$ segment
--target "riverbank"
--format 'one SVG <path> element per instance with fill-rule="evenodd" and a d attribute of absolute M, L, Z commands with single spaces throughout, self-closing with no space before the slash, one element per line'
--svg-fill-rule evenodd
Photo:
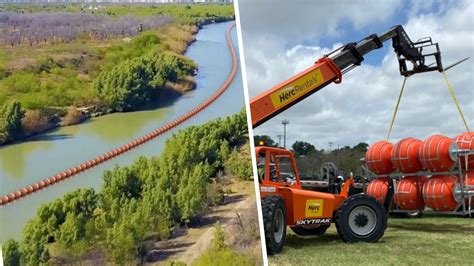
<path fill-rule="evenodd" d="M 185 54 L 188 48 L 194 41 L 199 29 L 209 24 L 228 20 L 234 18 L 219 14 L 220 10 L 198 16 L 192 21 L 181 19 L 155 30 L 147 31 L 132 38 L 109 39 L 105 43 L 92 40 L 69 43 L 39 44 L 33 48 L 37 53 L 31 53 L 31 47 L 25 46 L 5 47 L 9 50 L 0 55 L 0 108 L 4 104 L 3 118 L 16 111 L 6 105 L 11 99 L 19 101 L 21 111 L 16 116 L 17 121 L 12 132 L 2 132 L 2 128 L 13 128 L 0 122 L 0 146 L 20 143 L 40 134 L 48 133 L 57 128 L 87 122 L 92 118 L 117 112 L 142 110 L 151 106 L 155 107 L 174 101 L 187 92 L 195 89 L 196 83 L 193 77 L 196 73 L 191 63 L 189 70 L 178 70 L 180 77 L 166 80 L 157 89 L 161 93 L 153 93 L 149 96 L 143 95 L 139 103 L 124 110 L 107 101 L 107 96 L 93 88 L 100 73 L 113 70 L 127 60 L 157 51 L 181 55 Z M 182 5 L 174 7 L 134 7 L 129 14 L 143 15 L 144 11 L 154 11 L 144 15 L 161 14 L 198 14 L 194 6 L 188 9 Z M 103 13 L 111 16 L 120 17 L 124 7 L 108 6 L 95 13 Z M 23 93 L 24 89 L 21 89 L 25 82 L 34 82 L 28 88 L 31 92 Z M 30 12 L 45 12 L 44 8 L 32 5 Z M 45 87 L 51 82 L 55 83 L 53 91 Z M 8 61 L 22 62 L 8 65 Z M 207 9 L 215 9 L 210 5 Z M 67 84 L 76 84 L 71 87 Z M 10 5 L 8 10 L 13 10 Z"/>

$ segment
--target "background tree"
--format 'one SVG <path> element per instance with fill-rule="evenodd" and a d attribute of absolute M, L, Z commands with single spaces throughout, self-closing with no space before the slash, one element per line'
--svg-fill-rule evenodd
<path fill-rule="evenodd" d="M 300 141 L 296 141 L 292 146 L 292 149 L 294 153 L 296 156 L 307 155 L 312 152 L 315 151 L 315 146 L 307 142 Z"/>
<path fill-rule="evenodd" d="M 368 144 L 364 142 L 361 142 L 359 143 L 353 147 L 353 151 L 354 150 L 361 152 L 365 152 L 364 153 L 368 150 L 369 144 Z"/>
<path fill-rule="evenodd" d="M 266 135 L 255 135 L 254 138 L 254 142 L 255 146 L 261 146 L 260 143 L 262 140 L 264 144 L 262 145 L 265 146 L 271 147 L 275 147 L 277 146 L 275 142 L 270 136 Z"/>

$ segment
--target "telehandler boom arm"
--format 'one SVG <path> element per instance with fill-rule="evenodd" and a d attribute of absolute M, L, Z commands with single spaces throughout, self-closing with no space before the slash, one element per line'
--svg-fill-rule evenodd
<path fill-rule="evenodd" d="M 374 50 L 381 48 L 385 42 L 391 39 L 393 47 L 398 58 L 400 74 L 406 77 L 419 73 L 433 71 L 443 71 L 441 59 L 441 55 L 438 44 L 432 42 L 431 38 L 423 38 L 416 42 L 412 42 L 401 25 L 398 25 L 391 28 L 386 32 L 379 35 L 373 34 L 356 43 L 349 43 L 322 57 L 314 65 L 298 74 L 279 84 L 251 100 L 250 105 L 251 109 L 252 123 L 254 128 L 268 120 L 326 86 L 332 83 L 340 83 L 342 80 L 342 75 L 360 65 L 363 60 L 365 55 Z M 425 59 L 430 58 L 434 58 L 428 64 Z M 406 66 L 408 61 L 410 63 L 411 67 Z"/>

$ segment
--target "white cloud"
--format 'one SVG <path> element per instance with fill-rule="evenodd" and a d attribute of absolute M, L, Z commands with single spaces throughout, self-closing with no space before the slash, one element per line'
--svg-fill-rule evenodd
<path fill-rule="evenodd" d="M 371 25 L 396 14 L 400 7 L 399 2 L 379 1 L 375 2 L 345 1 L 336 5 L 334 1 L 320 2 L 299 2 L 292 6 L 289 1 L 265 3 L 241 0 L 240 7 L 250 97 L 257 95 L 313 64 L 316 59 L 340 46 L 340 42 L 330 47 L 309 46 L 305 44 L 310 40 L 337 34 L 342 34 L 345 30 L 343 25 L 366 30 L 369 35 Z M 285 118 L 290 120 L 287 143 L 292 144 L 296 139 L 310 142 L 321 148 L 327 148 L 329 140 L 340 145 L 354 145 L 361 141 L 370 142 L 385 138 L 403 79 L 398 73 L 398 65 L 395 54 L 390 48 L 379 67 L 364 64 L 343 77 L 343 81 L 340 85 L 332 84 L 262 125 L 253 134 L 267 134 L 276 139 L 276 135 L 282 132 L 281 120 Z M 425 73 L 409 78 L 392 135 L 393 141 L 406 137 L 417 137 L 421 139 L 435 133 L 440 133 L 453 136 L 465 130 L 441 75 L 437 73 Z M 403 26 L 412 39 L 416 40 L 422 37 L 431 36 L 435 42 L 439 42 L 445 66 L 465 57 L 473 56 L 474 48 L 474 1 L 431 2 L 423 4 L 418 1 L 413 2 L 409 19 Z M 447 72 L 471 127 L 474 127 L 473 74 L 474 64 L 473 58 Z M 437 9 L 429 13 L 436 4 Z"/>

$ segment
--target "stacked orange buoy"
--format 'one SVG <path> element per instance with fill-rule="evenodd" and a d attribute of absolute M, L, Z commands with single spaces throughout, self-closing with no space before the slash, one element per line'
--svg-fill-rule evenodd
<path fill-rule="evenodd" d="M 455 175 L 435 174 L 450 171 L 455 167 L 458 157 L 457 149 L 474 150 L 474 132 L 465 132 L 452 139 L 439 134 L 433 135 L 423 141 L 412 138 L 406 138 L 401 140 L 394 145 L 387 141 L 379 141 L 370 146 L 365 156 L 367 167 L 377 175 L 390 175 L 396 168 L 399 172 L 407 175 L 397 182 L 393 200 L 396 207 L 403 210 L 415 210 L 426 205 L 436 211 L 452 211 L 456 209 L 462 200 L 460 195 L 461 189 L 460 178 Z M 388 190 L 388 177 L 383 177 L 372 180 L 367 189 L 367 194 L 372 196 L 382 203 Z M 460 155 L 461 165 L 466 172 L 462 180 L 464 187 L 469 186 L 474 190 L 474 155 Z M 428 170 L 434 173 L 430 178 L 413 174 L 423 170 Z"/>
<path fill-rule="evenodd" d="M 104 162 L 117 156 L 142 144 L 166 132 L 187 120 L 207 107 L 226 91 L 231 84 L 238 70 L 238 62 L 237 55 L 233 46 L 230 31 L 235 27 L 235 23 L 227 29 L 226 35 L 227 43 L 231 53 L 233 62 L 231 71 L 228 77 L 218 90 L 205 101 L 187 113 L 157 129 L 143 136 L 137 138 L 128 143 L 103 154 L 93 159 L 80 164 L 80 165 L 70 168 L 60 173 L 42 180 L 19 190 L 0 197 L 0 206 L 4 205 L 47 187 L 60 181 L 68 178 Z"/>
<path fill-rule="evenodd" d="M 385 200 L 388 190 L 388 182 L 389 182 L 388 178 L 384 177 L 380 178 L 378 178 L 373 180 L 368 184 L 366 192 L 369 195 L 375 198 L 379 203 L 384 204 Z"/>

